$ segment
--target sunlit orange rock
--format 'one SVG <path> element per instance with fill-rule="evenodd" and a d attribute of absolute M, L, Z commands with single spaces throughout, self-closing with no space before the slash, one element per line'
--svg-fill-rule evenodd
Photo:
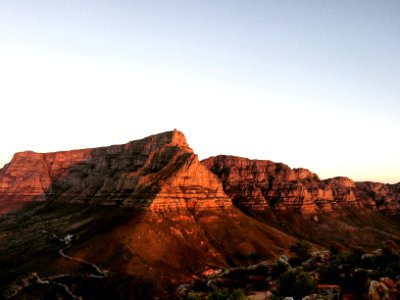
<path fill-rule="evenodd" d="M 377 210 L 395 213 L 400 211 L 400 183 L 395 185 L 369 182 L 353 182 L 350 178 L 342 177 L 320 180 L 317 175 L 304 168 L 292 169 L 285 164 L 264 160 L 252 160 L 244 158 L 223 155 L 206 159 L 200 163 L 197 156 L 189 146 L 183 133 L 175 130 L 154 135 L 125 144 L 106 147 L 48 153 L 37 153 L 28 151 L 15 154 L 10 163 L 0 170 L 0 214 L 13 211 L 24 203 L 32 201 L 62 201 L 72 203 L 95 203 L 103 205 L 120 205 L 145 208 L 156 211 L 161 210 L 194 209 L 194 210 L 228 208 L 232 206 L 231 198 L 237 206 L 243 209 L 254 211 L 298 209 L 306 215 L 320 211 L 328 212 L 340 207 L 367 207 Z"/>
<path fill-rule="evenodd" d="M 3 212 L 7 212 L 7 207 L 12 207 L 11 203 L 16 203 L 34 201 L 48 201 L 53 200 L 74 203 L 96 203 L 104 205 L 115 205 L 136 206 L 152 210 L 201 209 L 227 208 L 231 207 L 231 200 L 224 192 L 221 183 L 217 177 L 198 161 L 197 156 L 188 145 L 184 135 L 180 132 L 175 130 L 151 136 L 125 144 L 99 148 L 47 153 L 24 152 L 15 154 L 11 162 L 0 170 L 0 203 L 3 208 Z"/>
<path fill-rule="evenodd" d="M 391 212 L 400 211 L 400 183 L 395 185 L 365 182 L 355 182 L 346 177 L 338 177 L 322 180 L 315 174 L 306 169 L 292 169 L 286 165 L 265 160 L 252 160 L 245 158 L 221 155 L 203 160 L 202 163 L 220 178 L 223 184 L 225 192 L 231 197 L 235 205 L 243 209 L 253 211 L 263 211 L 272 209 L 279 210 L 285 210 L 289 208 L 296 208 L 306 215 L 320 211 L 328 212 L 340 207 L 366 207 Z"/>

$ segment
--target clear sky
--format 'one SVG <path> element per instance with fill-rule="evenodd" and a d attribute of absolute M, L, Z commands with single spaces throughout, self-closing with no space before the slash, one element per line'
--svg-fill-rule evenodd
<path fill-rule="evenodd" d="M 0 0 L 0 166 L 8 162 L 16 151 L 31 150 L 43 152 L 119 144 L 176 128 L 184 132 L 190 145 L 201 159 L 214 155 L 227 154 L 283 162 L 292 167 L 305 167 L 319 174 L 321 178 L 347 176 L 355 180 L 400 182 L 400 0 L 325 1 L 321 0 L 199 1 L 56 0 Z"/>

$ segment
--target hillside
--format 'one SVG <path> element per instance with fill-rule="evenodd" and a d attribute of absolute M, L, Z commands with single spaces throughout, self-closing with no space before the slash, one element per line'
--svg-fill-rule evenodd
<path fill-rule="evenodd" d="M 12 270 L 0 275 L 0 285 L 3 293 L 11 297 L 31 297 L 31 288 L 41 296 L 51 293 L 44 284 L 38 284 L 35 274 L 45 281 L 56 276 L 58 283 L 67 284 L 73 293 L 80 293 L 81 283 L 104 286 L 110 285 L 114 288 L 131 284 L 137 280 L 156 285 L 158 293 L 167 293 L 167 287 L 189 280 L 209 265 L 220 266 L 230 266 L 247 264 L 262 259 L 270 259 L 284 252 L 295 239 L 282 232 L 247 216 L 233 206 L 230 198 L 226 195 L 218 178 L 200 163 L 180 132 L 172 131 L 117 146 L 43 154 L 28 152 L 16 154 L 11 162 L 0 171 L 0 202 L 6 215 L 1 219 L 1 253 L 0 266 Z M 89 262 L 107 271 L 107 275 L 97 279 L 98 274 L 79 261 Z M 73 241 L 66 244 L 63 238 L 73 235 Z M 75 260 L 68 259 L 59 253 L 60 249 Z M 57 292 L 62 295 L 66 293 L 60 285 Z M 124 278 L 121 282 L 112 278 Z"/>
<path fill-rule="evenodd" d="M 347 246 L 369 248 L 380 248 L 383 241 L 394 237 L 398 238 L 400 226 L 398 216 L 400 209 L 400 183 L 394 184 L 388 184 L 368 182 L 355 182 L 345 177 L 339 177 L 323 180 L 319 179 L 318 175 L 306 169 L 292 169 L 285 164 L 262 160 L 254 160 L 238 157 L 221 155 L 203 160 L 202 163 L 220 178 L 225 191 L 231 198 L 235 206 L 260 221 L 275 227 L 295 237 L 308 240 L 328 247 L 335 241 Z"/>

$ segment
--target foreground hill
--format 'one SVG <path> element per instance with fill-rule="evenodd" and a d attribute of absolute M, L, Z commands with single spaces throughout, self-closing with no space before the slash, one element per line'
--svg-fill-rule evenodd
<path fill-rule="evenodd" d="M 109 298 L 145 299 L 168 294 L 178 285 L 198 277 L 208 267 L 223 268 L 246 265 L 275 258 L 288 252 L 288 247 L 301 237 L 313 241 L 315 247 L 328 246 L 335 241 L 348 246 L 378 247 L 389 238 L 400 236 L 398 219 L 394 214 L 399 212 L 399 185 L 387 185 L 375 183 L 355 183 L 345 178 L 337 178 L 321 181 L 318 176 L 305 169 L 291 169 L 284 165 L 266 161 L 253 161 L 242 158 L 220 156 L 200 162 L 181 132 L 174 130 L 124 144 L 98 148 L 48 153 L 23 152 L 15 154 L 10 163 L 0 170 L 0 268 L 9 272 L 0 272 L 0 294 L 9 299 L 78 298 L 90 299 Z"/>

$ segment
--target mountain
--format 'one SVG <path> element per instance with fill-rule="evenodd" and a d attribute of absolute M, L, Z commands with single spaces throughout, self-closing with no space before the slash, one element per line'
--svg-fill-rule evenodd
<path fill-rule="evenodd" d="M 15 154 L 11 162 L 0 171 L 0 200 L 4 212 L 12 210 L 15 203 L 21 203 L 32 201 L 58 201 L 72 203 L 97 203 L 103 205 L 114 205 L 122 202 L 125 206 L 139 207 L 148 207 L 152 210 L 164 210 L 190 207 L 200 209 L 218 207 L 227 208 L 231 206 L 231 200 L 223 191 L 220 181 L 199 162 L 197 157 L 187 144 L 184 136 L 180 131 L 174 131 L 155 135 L 123 145 L 117 145 L 99 148 L 50 153 L 35 153 L 30 151 Z"/>
<path fill-rule="evenodd" d="M 175 130 L 154 135 L 122 145 L 49 153 L 22 152 L 15 154 L 12 160 L 0 170 L 0 269 L 9 271 L 0 273 L 0 294 L 7 299 L 80 298 L 143 299 L 166 296 L 179 284 L 198 279 L 205 269 L 236 267 L 273 259 L 288 252 L 288 247 L 298 239 L 308 239 L 320 250 L 336 241 L 346 246 L 376 248 L 389 238 L 400 236 L 398 217 L 399 207 L 399 186 L 367 182 L 355 183 L 348 178 L 319 179 L 317 175 L 305 169 L 292 169 L 283 164 L 228 156 L 213 157 L 200 162 L 181 132 Z"/>
<path fill-rule="evenodd" d="M 400 183 L 394 184 L 388 184 L 368 182 L 355 182 L 346 177 L 338 177 L 322 180 L 314 173 L 306 169 L 292 169 L 285 164 L 264 160 L 252 160 L 240 157 L 220 155 L 203 160 L 204 165 L 220 178 L 225 192 L 232 200 L 235 206 L 260 221 L 298 238 L 307 240 L 327 247 L 335 242 L 351 247 L 376 248 L 381 247 L 381 242 L 392 237 L 398 237 L 399 230 L 400 194 Z"/>
<path fill-rule="evenodd" d="M 238 207 L 251 211 L 260 211 L 272 209 L 279 210 L 285 210 L 289 208 L 296 208 L 304 214 L 310 214 L 323 211 L 328 212 L 336 208 L 347 207 L 364 207 L 392 214 L 400 212 L 400 183 L 394 184 L 388 184 L 369 182 L 355 182 L 346 177 L 337 177 L 324 180 L 320 180 L 317 175 L 306 169 L 292 169 L 285 164 L 264 160 L 252 160 L 245 158 L 221 155 L 216 157 L 212 157 L 202 161 L 205 166 L 218 176 L 224 185 L 224 189 Z"/>
<path fill-rule="evenodd" d="M 288 246 L 294 242 L 294 238 L 264 223 L 247 216 L 234 206 L 224 191 L 220 180 L 202 164 L 187 144 L 184 136 L 181 132 L 174 130 L 124 144 L 100 148 L 47 153 L 24 152 L 15 154 L 11 162 L 0 171 L 0 201 L 4 216 L 0 221 L 0 267 L 11 271 L 0 275 L 0 292 L 10 298 L 26 299 L 64 296 L 70 292 L 58 284 L 68 285 L 68 290 L 77 295 L 94 297 L 113 290 L 112 298 L 126 288 L 131 290 L 121 294 L 142 293 L 144 288 L 150 286 L 148 292 L 155 290 L 159 294 L 166 294 L 168 287 L 190 280 L 208 266 L 226 267 L 251 263 L 261 259 L 270 259 L 287 251 Z M 59 286 L 55 296 L 46 281 L 51 282 L 50 286 Z"/>

